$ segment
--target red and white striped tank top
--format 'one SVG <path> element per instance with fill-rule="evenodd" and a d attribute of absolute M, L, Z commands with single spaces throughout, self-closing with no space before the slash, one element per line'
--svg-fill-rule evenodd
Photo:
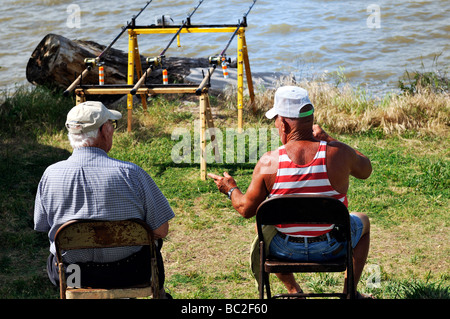
<path fill-rule="evenodd" d="M 347 196 L 334 190 L 330 183 L 327 172 L 326 165 L 326 150 L 327 144 L 325 141 L 321 141 L 317 152 L 311 162 L 305 165 L 300 165 L 293 163 L 288 156 L 284 145 L 279 148 L 279 161 L 276 179 L 271 191 L 268 197 L 290 194 L 316 194 L 330 196 L 338 199 L 348 206 Z M 278 231 L 290 236 L 313 237 L 322 235 L 330 231 L 334 225 L 330 224 L 313 225 L 311 224 L 286 224 L 284 225 L 275 225 Z"/>

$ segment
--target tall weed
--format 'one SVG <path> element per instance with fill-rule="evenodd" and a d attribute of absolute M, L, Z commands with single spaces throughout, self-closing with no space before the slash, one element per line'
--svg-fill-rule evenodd
<path fill-rule="evenodd" d="M 40 133 L 53 133 L 64 128 L 65 121 L 67 112 L 73 107 L 74 103 L 73 99 L 64 97 L 61 94 L 40 86 L 32 87 L 22 86 L 17 88 L 14 92 L 4 91 L 0 93 L 0 133 L 11 135 L 23 134 L 27 135 L 31 134 L 36 135 Z"/>

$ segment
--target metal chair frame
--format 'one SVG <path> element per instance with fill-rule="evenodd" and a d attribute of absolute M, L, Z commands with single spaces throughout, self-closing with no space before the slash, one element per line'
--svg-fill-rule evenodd
<path fill-rule="evenodd" d="M 350 219 L 347 207 L 337 199 L 330 197 L 315 195 L 283 195 L 270 198 L 261 203 L 257 210 L 256 218 L 259 244 L 260 246 L 260 261 L 259 294 L 261 299 L 264 299 L 264 290 L 266 290 L 267 298 L 272 298 L 269 278 L 269 273 L 297 273 L 330 272 L 341 272 L 347 270 L 347 294 L 341 293 L 312 293 L 280 294 L 273 297 L 273 298 L 288 297 L 334 297 L 347 298 L 351 299 L 356 298 L 356 291 L 354 283 L 353 258 L 353 252 L 351 244 Z M 288 223 L 334 224 L 334 232 L 347 242 L 346 247 L 346 256 L 340 259 L 317 263 L 315 262 L 300 262 L 279 260 L 265 254 L 265 243 L 262 228 L 263 225 L 287 224 Z"/>
<path fill-rule="evenodd" d="M 60 299 L 105 299 L 128 298 L 147 297 L 153 294 L 153 298 L 159 298 L 159 293 L 158 270 L 156 262 L 155 245 L 152 231 L 144 221 L 137 219 L 122 220 L 116 221 L 92 220 L 83 219 L 79 220 L 72 220 L 65 223 L 59 228 L 55 236 L 56 258 L 58 263 L 60 286 Z M 67 287 L 66 276 L 62 255 L 63 251 L 79 249 L 96 248 L 124 247 L 127 246 L 150 246 L 151 261 L 149 265 L 151 272 L 151 284 L 144 287 L 132 287 L 108 289 L 104 288 L 75 288 Z"/>

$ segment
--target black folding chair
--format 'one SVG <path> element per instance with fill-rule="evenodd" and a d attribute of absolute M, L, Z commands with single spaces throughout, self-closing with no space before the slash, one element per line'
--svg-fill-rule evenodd
<path fill-rule="evenodd" d="M 256 218 L 259 244 L 260 244 L 260 265 L 259 290 L 260 298 L 264 300 L 264 290 L 266 288 L 267 298 L 272 298 L 271 294 L 269 278 L 269 273 L 302 273 L 325 272 L 341 272 L 347 270 L 347 294 L 342 293 L 312 293 L 280 294 L 273 297 L 273 298 L 298 296 L 299 297 L 334 297 L 347 298 L 351 299 L 356 298 L 356 292 L 354 283 L 353 260 L 351 241 L 350 224 L 349 213 L 346 206 L 341 202 L 334 198 L 324 196 L 304 195 L 284 195 L 270 198 L 261 203 L 257 210 Z M 276 259 L 265 254 L 265 243 L 262 229 L 262 225 L 292 224 L 290 223 L 313 224 L 334 224 L 333 235 L 341 241 L 346 241 L 346 256 L 339 259 L 322 262 L 296 262 Z"/>

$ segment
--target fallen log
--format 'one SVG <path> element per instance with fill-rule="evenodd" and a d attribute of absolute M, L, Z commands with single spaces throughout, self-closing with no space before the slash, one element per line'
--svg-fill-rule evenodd
<path fill-rule="evenodd" d="M 107 47 L 92 41 L 74 40 L 68 39 L 60 35 L 52 34 L 48 34 L 40 42 L 32 54 L 28 62 L 26 70 L 26 77 L 29 82 L 36 85 L 42 85 L 53 88 L 66 89 L 86 67 L 83 59 L 96 57 Z M 128 56 L 126 52 L 112 48 L 102 57 L 102 62 L 104 62 L 105 84 L 127 84 L 127 72 Z M 168 69 L 169 77 L 169 81 L 175 81 L 179 83 L 183 83 L 186 76 L 190 74 L 190 69 L 195 68 L 207 68 L 210 66 L 207 58 L 188 58 L 168 57 L 164 59 L 164 68 Z M 89 84 L 98 84 L 98 68 L 94 68 L 83 78 L 82 83 Z M 147 79 L 147 83 L 154 84 L 162 84 L 162 72 L 155 71 L 150 73 Z M 145 61 L 145 57 L 141 55 L 141 63 L 144 69 L 147 64 Z M 135 73 L 135 82 L 137 81 L 136 72 Z"/>

